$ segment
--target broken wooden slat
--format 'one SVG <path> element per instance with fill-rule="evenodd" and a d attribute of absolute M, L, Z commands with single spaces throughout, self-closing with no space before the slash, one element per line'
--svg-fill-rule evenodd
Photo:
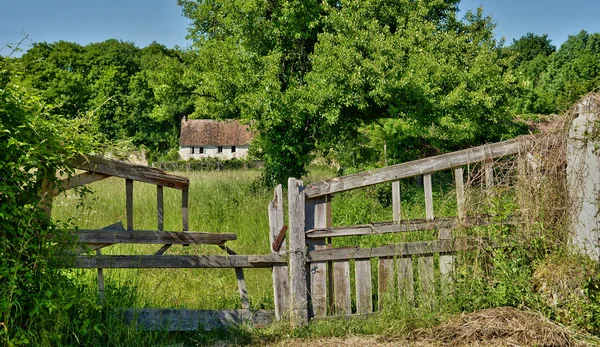
<path fill-rule="evenodd" d="M 133 230 L 133 180 L 131 179 L 126 179 L 126 212 L 127 226 L 127 230 L 129 231 Z"/>
<path fill-rule="evenodd" d="M 386 257 L 406 257 L 416 255 L 428 255 L 436 253 L 452 253 L 458 251 L 472 250 L 491 246 L 487 238 L 457 238 L 453 240 L 442 240 L 410 242 L 399 244 L 391 244 L 384 246 L 371 248 L 349 247 L 328 249 L 312 251 L 308 251 L 308 262 L 319 262 L 331 260 L 365 259 L 369 258 Z"/>
<path fill-rule="evenodd" d="M 348 261 L 336 261 L 333 263 L 334 281 L 334 311 L 336 315 L 345 315 L 351 313 L 350 279 L 350 269 Z"/>
<path fill-rule="evenodd" d="M 425 199 L 426 215 L 426 219 L 430 221 L 434 221 L 434 211 L 433 204 L 432 187 L 431 174 L 427 174 L 423 176 L 424 192 Z"/>
<path fill-rule="evenodd" d="M 86 172 L 61 180 L 60 185 L 60 189 L 54 191 L 54 195 L 60 194 L 60 190 L 68 190 L 77 187 L 85 185 L 101 180 L 105 179 L 112 176 L 99 173 Z"/>
<path fill-rule="evenodd" d="M 301 180 L 297 180 L 293 178 L 289 178 L 288 183 L 288 203 L 289 225 L 290 249 L 290 296 L 291 308 L 290 317 L 293 326 L 304 326 L 308 324 L 308 307 L 306 261 L 305 222 L 305 206 L 304 187 Z"/>
<path fill-rule="evenodd" d="M 274 196 L 268 207 L 270 232 L 270 242 L 272 254 L 278 254 L 277 251 L 284 252 L 288 249 L 283 236 L 279 245 L 279 249 L 274 248 L 276 239 L 281 235 L 281 231 L 284 227 L 283 195 L 282 190 L 282 186 L 278 185 L 274 191 Z M 283 319 L 290 309 L 289 302 L 290 292 L 288 278 L 288 265 L 273 266 L 272 274 L 274 295 L 275 313 L 277 320 Z"/>
<path fill-rule="evenodd" d="M 310 281 L 310 299 L 311 309 L 309 313 L 311 317 L 322 317 L 327 315 L 327 262 L 316 262 L 310 265 L 309 279 Z M 327 197 L 321 197 L 319 198 L 306 201 L 305 206 L 305 229 L 322 228 L 327 228 Z M 327 246 L 324 239 L 306 240 L 307 246 L 309 251 L 316 250 L 325 249 Z"/>
<path fill-rule="evenodd" d="M 252 255 L 222 256 L 218 255 L 190 256 L 162 255 L 158 256 L 152 255 L 143 256 L 121 255 L 97 255 L 95 256 L 77 256 L 70 258 L 66 258 L 63 263 L 63 267 L 68 268 L 258 268 L 271 267 L 275 265 L 284 265 L 286 262 L 286 257 L 278 255 Z"/>
<path fill-rule="evenodd" d="M 121 243 L 144 244 L 218 244 L 237 239 L 237 235 L 233 233 L 215 233 L 193 232 L 177 232 L 155 231 L 138 230 L 132 231 L 94 230 L 77 230 L 75 233 L 80 243 L 103 243 L 114 244 Z"/>
<path fill-rule="evenodd" d="M 398 289 L 400 297 L 405 302 L 409 305 L 414 304 L 414 291 L 413 268 L 413 262 L 411 257 L 397 259 L 398 275 Z"/>
<path fill-rule="evenodd" d="M 200 330 L 209 331 L 229 328 L 245 324 L 250 324 L 255 327 L 265 327 L 271 324 L 274 319 L 274 312 L 269 310 L 259 310 L 255 311 L 245 310 L 201 310 L 179 309 L 125 309 L 120 311 L 126 323 L 133 323 L 138 329 L 150 331 L 162 330 L 163 331 L 193 331 Z"/>
<path fill-rule="evenodd" d="M 394 258 L 379 258 L 378 263 L 378 307 L 380 311 L 387 305 L 392 298 L 393 293 L 394 289 L 394 280 L 393 282 L 394 274 Z"/>
<path fill-rule="evenodd" d="M 183 190 L 189 188 L 189 180 L 184 177 L 167 174 L 164 171 L 146 166 L 133 164 L 125 162 L 91 155 L 77 157 L 77 158 L 68 164 L 72 167 L 92 173 L 97 173 L 124 178 L 157 185 Z"/>
<path fill-rule="evenodd" d="M 372 295 L 372 286 L 371 263 L 370 259 L 361 259 L 355 261 L 355 273 L 356 295 L 356 300 L 357 314 L 368 314 L 373 312 Z"/>
<path fill-rule="evenodd" d="M 462 166 L 481 161 L 485 159 L 492 159 L 518 153 L 520 148 L 526 145 L 532 137 L 528 136 L 523 136 L 518 138 L 493 144 L 486 145 L 464 150 L 386 167 L 374 170 L 312 183 L 306 187 L 305 193 L 308 198 L 314 198 L 339 192 L 346 191 L 372 185 L 436 172 Z"/>
<path fill-rule="evenodd" d="M 392 183 L 392 201 L 393 217 L 393 221 L 398 224 L 401 220 L 401 200 L 400 183 L 399 181 L 395 181 L 393 182 Z"/>

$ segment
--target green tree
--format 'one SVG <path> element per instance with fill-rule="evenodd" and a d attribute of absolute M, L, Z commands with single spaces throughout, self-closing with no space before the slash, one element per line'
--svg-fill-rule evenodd
<path fill-rule="evenodd" d="M 518 39 L 513 39 L 513 44 L 508 48 L 516 53 L 516 57 L 514 63 L 516 67 L 520 66 L 522 63 L 531 61 L 540 55 L 546 58 L 556 51 L 556 47 L 550 43 L 551 41 L 546 34 L 540 36 L 532 33 L 527 33 L 527 34 Z"/>
<path fill-rule="evenodd" d="M 328 152 L 342 139 L 354 139 L 360 127 L 378 122 L 401 129 L 396 146 L 432 147 L 444 150 L 467 146 L 478 142 L 497 139 L 512 131 L 507 106 L 514 80 L 510 72 L 510 57 L 493 38 L 491 19 L 478 14 L 468 13 L 464 22 L 456 19 L 458 1 L 395 1 L 373 0 L 357 2 L 349 1 L 289 1 L 219 0 L 201 1 L 179 0 L 185 15 L 193 21 L 189 34 L 198 55 L 190 66 L 189 83 L 195 88 L 196 102 L 195 117 L 226 118 L 242 118 L 261 133 L 256 144 L 265 159 L 267 180 L 271 183 L 284 182 L 290 176 L 300 177 L 316 150 Z"/>

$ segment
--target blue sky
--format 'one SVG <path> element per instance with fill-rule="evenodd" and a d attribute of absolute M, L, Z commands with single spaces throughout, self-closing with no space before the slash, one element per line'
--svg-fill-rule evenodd
<path fill-rule="evenodd" d="M 61 40 L 78 42 L 83 45 L 112 38 L 134 42 L 138 47 L 143 47 L 155 40 L 169 47 L 187 45 L 185 38 L 189 21 L 181 15 L 181 11 L 174 0 L 4 0 L 0 10 L 0 54 L 10 53 L 4 44 L 17 42 L 28 35 L 24 49 L 33 42 L 45 41 L 52 42 Z M 568 35 L 573 35 L 584 29 L 590 32 L 600 32 L 600 21 L 596 18 L 600 10 L 600 0 L 463 0 L 460 6 L 461 10 L 475 9 L 482 4 L 485 14 L 491 14 L 498 25 L 496 29 L 496 37 L 505 37 L 508 44 L 529 32 L 537 34 L 548 34 L 554 45 L 559 46 L 567 39 Z"/>

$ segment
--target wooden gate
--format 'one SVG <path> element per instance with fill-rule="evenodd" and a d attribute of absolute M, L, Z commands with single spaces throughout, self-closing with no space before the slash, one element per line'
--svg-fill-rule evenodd
<path fill-rule="evenodd" d="M 271 235 L 274 241 L 273 254 L 289 253 L 289 278 L 287 269 L 279 268 L 273 272 L 276 312 L 278 318 L 288 314 L 295 325 L 304 325 L 312 318 L 340 315 L 368 314 L 381 309 L 386 303 L 385 298 L 397 291 L 405 303 L 412 305 L 418 301 L 422 304 L 435 294 L 436 288 L 451 289 L 455 252 L 490 246 L 484 238 L 457 238 L 452 235 L 453 228 L 489 224 L 491 220 L 485 217 L 467 217 L 465 210 L 464 171 L 465 166 L 477 164 L 484 166 L 484 183 L 490 187 L 493 182 L 493 160 L 500 157 L 517 154 L 531 137 L 522 137 L 516 139 L 460 151 L 323 181 L 304 186 L 302 181 L 292 178 L 288 180 L 289 250 L 278 248 L 284 232 L 281 187 L 276 188 L 274 199 L 270 206 Z M 334 194 L 392 181 L 393 211 L 393 221 L 366 225 L 332 227 L 332 201 Z M 371 248 L 350 247 L 336 248 L 334 239 L 360 235 L 378 235 L 386 233 L 403 233 L 436 229 L 438 235 L 437 240 L 392 244 Z M 434 217 L 432 186 L 432 174 L 445 170 L 454 170 L 456 197 L 458 209 L 456 217 Z M 401 205 L 399 180 L 422 175 L 424 190 L 426 219 L 401 221 Z M 434 258 L 439 256 L 438 266 L 434 268 Z M 377 293 L 374 293 L 372 282 L 377 282 Z M 376 272 L 372 271 L 372 261 L 377 263 Z M 351 290 L 351 275 L 354 279 L 355 289 Z M 443 285 L 437 288 L 434 279 Z"/>

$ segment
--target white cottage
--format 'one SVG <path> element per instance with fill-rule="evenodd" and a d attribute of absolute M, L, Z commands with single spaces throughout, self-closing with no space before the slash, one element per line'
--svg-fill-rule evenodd
<path fill-rule="evenodd" d="M 219 121 L 204 119 L 187 120 L 183 118 L 181 126 L 179 155 L 181 160 L 198 159 L 210 157 L 215 157 L 223 159 L 242 158 L 247 157 L 249 145 L 253 137 L 247 126 L 241 124 L 235 120 Z"/>

